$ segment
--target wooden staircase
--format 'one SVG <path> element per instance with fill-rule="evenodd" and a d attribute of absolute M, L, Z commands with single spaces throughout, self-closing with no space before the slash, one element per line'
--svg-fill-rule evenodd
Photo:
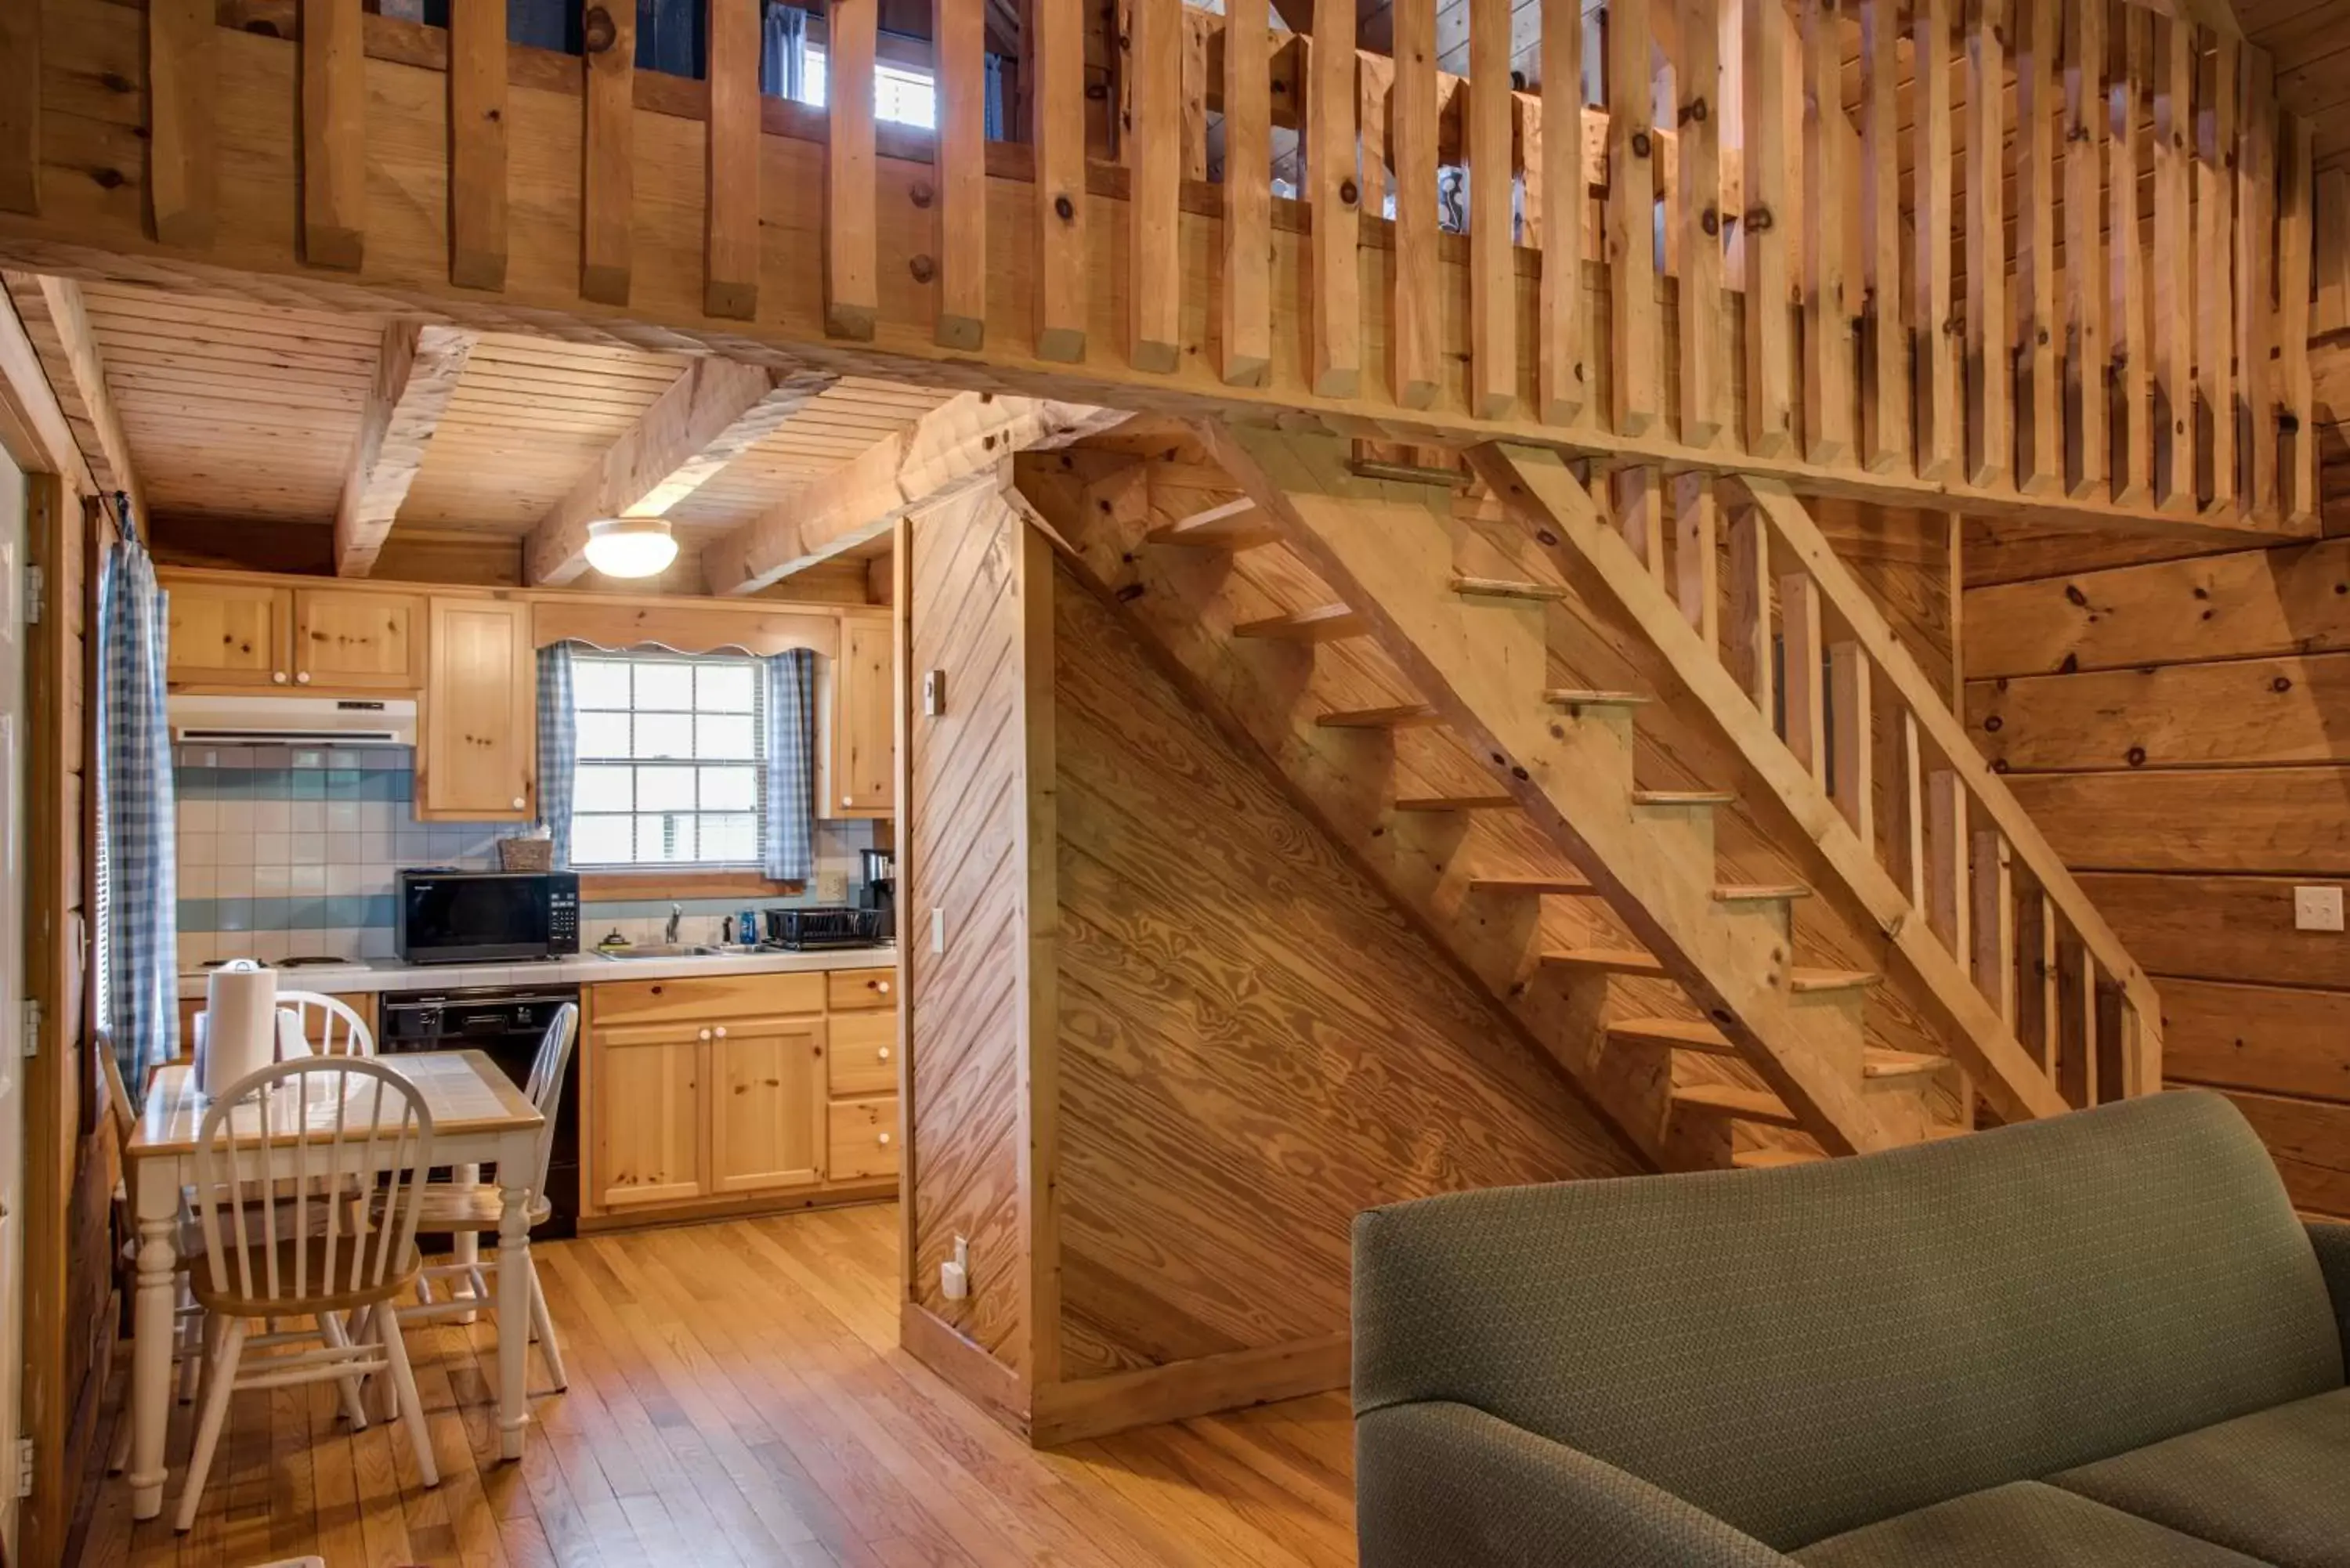
<path fill-rule="evenodd" d="M 1794 911 L 1818 891 L 1809 881 L 1738 874 L 1717 860 L 1717 818 L 1736 798 L 1720 788 L 1649 786 L 1635 771 L 1641 713 L 1659 694 L 1558 680 L 1545 619 L 1586 589 L 1540 551 L 1622 541 L 1591 513 L 1584 541 L 1564 539 L 1555 518 L 1527 526 L 1532 552 L 1513 560 L 1466 548 L 1454 514 L 1460 472 L 1408 466 L 1365 473 L 1336 440 L 1247 430 L 1198 431 L 1238 494 L 1192 492 L 1203 464 L 1176 463 L 1166 493 L 1154 483 L 1149 431 L 1019 461 L 1019 490 L 1083 576 L 1112 600 L 1211 715 L 1257 745 L 1300 802 L 1513 1016 L 1528 1037 L 1573 1073 L 1648 1156 L 1666 1168 L 1774 1165 L 1910 1143 L 1970 1127 L 1978 1097 L 2006 1120 L 2067 1109 L 2050 1072 L 1939 936 L 1928 966 L 1905 950 L 1900 927 L 1839 879 L 1839 903 L 1869 909 L 1870 937 L 1900 966 L 1908 1033 L 1872 1015 L 1884 968 L 1804 953 Z M 1813 840 L 1847 825 L 1816 783 L 1788 807 Z M 1673 600 L 1634 562 L 1659 605 Z"/>

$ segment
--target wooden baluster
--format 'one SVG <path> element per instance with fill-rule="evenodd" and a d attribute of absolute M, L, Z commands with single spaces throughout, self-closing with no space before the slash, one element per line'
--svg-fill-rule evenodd
<path fill-rule="evenodd" d="M 1742 505 L 1733 511 L 1728 532 L 1728 625 L 1724 649 L 1724 663 L 1752 698 L 1766 722 L 1772 720 L 1774 709 L 1773 641 L 1771 613 L 1770 548 L 1767 526 L 1757 508 Z"/>
<path fill-rule="evenodd" d="M 1035 347 L 1037 358 L 1060 362 L 1082 361 L 1087 352 L 1088 306 L 1086 230 L 1086 115 L 1083 9 L 1079 0 L 1029 0 L 1027 26 L 1023 32 L 1022 78 L 1030 101 L 1037 224 Z"/>
<path fill-rule="evenodd" d="M 2013 384 L 2007 309 L 2004 223 L 2005 47 L 2007 0 L 1967 0 L 1966 218 L 1964 239 L 1966 279 L 1967 480 L 1976 487 L 2005 487 L 2012 483 Z"/>
<path fill-rule="evenodd" d="M 760 8 L 745 0 L 708 0 L 704 291 L 705 314 L 747 321 L 756 315 L 760 266 Z M 837 336 L 869 340 L 878 307 L 872 97 L 876 0 L 838 0 L 832 8 L 828 33 L 827 251 L 827 330 Z"/>
<path fill-rule="evenodd" d="M 1396 0 L 1392 15 L 1395 74 L 1390 107 L 1396 200 L 1393 301 L 1393 382 L 1396 400 L 1403 408 L 1422 409 L 1431 404 L 1440 382 L 1441 330 L 1438 290 L 1439 266 L 1438 127 L 1435 26 L 1436 0 Z M 1556 243 L 1555 235 L 1545 229 L 1545 245 Z"/>
<path fill-rule="evenodd" d="M 2083 1024 L 2090 1001 L 2082 992 L 2083 949 L 2074 934 L 2059 931 L 2053 945 L 2053 988 L 2057 1023 L 2055 1081 L 2060 1095 L 2076 1109 L 2095 1106 L 2094 1067 L 2087 1056 L 2088 1033 Z"/>
<path fill-rule="evenodd" d="M 933 339 L 942 347 L 974 352 L 984 344 L 987 284 L 985 105 L 986 85 L 984 9 L 949 0 L 933 0 L 932 13 L 937 67 L 937 150 L 939 185 L 939 304 Z"/>
<path fill-rule="evenodd" d="M 2065 332 L 2063 365 L 2064 479 L 2067 493 L 2077 497 L 2106 495 L 2111 439 L 2107 400 L 2107 294 L 2112 285 L 2105 262 L 2104 133 L 2109 108 L 2104 92 L 2106 55 L 2106 0 L 2063 0 L 2065 38 L 2063 96 L 2065 275 Z"/>
<path fill-rule="evenodd" d="M 1929 775 L 1928 807 L 1929 871 L 1927 912 L 1929 927 L 1957 959 L 1970 961 L 1971 872 L 1970 856 L 1969 801 L 1962 779 L 1955 771 L 1944 768 Z"/>
<path fill-rule="evenodd" d="M 2148 1038 L 2135 1005 L 2116 984 L 2114 1025 L 2123 1077 L 2118 1089 L 2122 1097 L 2134 1098 L 2160 1091 L 2161 1085 L 2160 1064 L 2150 1049 Z"/>
<path fill-rule="evenodd" d="M 1313 391 L 1325 398 L 1353 398 L 1360 389 L 1360 339 L 1358 259 L 1359 202 L 1356 102 L 1356 13 L 1353 0 L 1315 0 L 1314 28 L 1308 57 L 1306 147 L 1308 188 L 1311 194 L 1311 350 Z"/>
<path fill-rule="evenodd" d="M 1182 144 L 1180 63 L 1181 0 L 1132 0 L 1133 16 L 1127 62 L 1132 80 L 1133 107 L 1127 161 L 1130 167 L 1129 248 L 1132 363 L 1138 369 L 1164 373 L 1176 369 L 1180 352 L 1181 252 L 1179 238 Z"/>
<path fill-rule="evenodd" d="M 493 290 L 504 288 L 507 262 L 507 60 L 506 8 L 501 0 L 453 0 L 449 26 L 450 281 L 456 286 Z"/>
<path fill-rule="evenodd" d="M 187 248 L 206 248 L 212 244 L 216 202 L 216 140 L 213 117 L 216 90 L 213 44 L 215 19 L 213 0 L 150 0 L 147 14 L 148 107 L 148 181 L 151 218 L 158 243 Z"/>
<path fill-rule="evenodd" d="M 2016 1027 L 2017 1042 L 2037 1056 L 2043 1072 L 2053 1072 L 2055 1017 L 2052 1006 L 2055 971 L 2053 964 L 2054 906 L 2043 890 L 2026 887 L 2018 899 L 2016 943 L 2018 1014 Z"/>
<path fill-rule="evenodd" d="M 629 303 L 632 274 L 634 182 L 633 171 L 633 81 L 637 19 L 636 7 L 625 0 L 589 0 L 583 20 L 585 88 L 584 92 L 581 294 L 589 300 L 616 306 Z"/>
<path fill-rule="evenodd" d="M 1537 348 L 1541 419 L 1549 423 L 1574 424 L 1586 421 L 1591 397 L 1584 327 L 1583 219 L 1589 197 L 1582 157 L 1582 23 L 1579 0 L 1542 0 L 1542 117 L 1550 148 L 1541 171 L 1541 206 L 1544 216 Z"/>
<path fill-rule="evenodd" d="M 879 286 L 879 236 L 874 226 L 874 54 L 877 50 L 877 0 L 832 0 L 832 24 L 825 66 L 825 330 L 836 337 L 869 341 L 882 306 Z M 759 74 L 752 65 L 750 114 L 752 226 L 749 279 L 756 283 L 756 197 L 759 193 Z M 710 112 L 715 119 L 719 104 L 718 49 L 710 52 Z M 751 54 L 756 59 L 756 33 L 752 33 Z"/>
<path fill-rule="evenodd" d="M 1617 469 L 1611 478 L 1616 521 L 1626 540 L 1660 586 L 1666 577 L 1667 566 L 1662 491 L 1657 468 L 1638 465 Z"/>
<path fill-rule="evenodd" d="M 2014 905 L 2010 846 L 2003 833 L 1987 827 L 1974 834 L 1974 945 L 1973 971 L 1977 985 L 2012 1030 L 2016 1023 Z"/>
<path fill-rule="evenodd" d="M 2317 173 L 2314 203 L 2316 297 L 2312 330 L 2329 333 L 2350 326 L 2350 170 L 2335 167 Z"/>
<path fill-rule="evenodd" d="M 299 57 L 300 88 L 302 258 L 308 265 L 356 271 L 362 262 L 366 223 L 366 86 L 359 0 L 301 0 Z"/>
<path fill-rule="evenodd" d="M 2060 486 L 2063 464 L 2061 388 L 2056 372 L 2056 337 L 2061 327 L 2056 307 L 2055 128 L 2059 7 L 2065 0 L 2014 0 L 2019 8 L 2016 57 L 2016 187 L 2017 192 L 2015 379 L 2018 410 L 2017 485 L 2025 494 L 2053 494 Z"/>
<path fill-rule="evenodd" d="M 1743 11 L 1742 96 L 1743 125 L 1742 246 L 1745 269 L 1745 374 L 1747 451 L 1756 456 L 1785 455 L 1793 447 L 1795 369 L 1788 307 L 1791 282 L 1787 224 L 1794 216 L 1787 198 L 1786 66 L 1780 42 L 1776 0 L 1741 0 Z"/>
<path fill-rule="evenodd" d="M 1865 324 L 1860 364 L 1863 452 L 1866 466 L 1877 472 L 1908 469 L 1910 463 L 1910 339 L 1903 307 L 1899 173 L 1900 111 L 1898 94 L 1900 26 L 1898 0 L 1861 0 L 1862 128 L 1861 222 L 1864 237 Z"/>
<path fill-rule="evenodd" d="M 2151 348 L 2139 197 L 2139 172 L 2147 166 L 2142 130 L 2147 106 L 2152 16 L 2138 6 L 2124 4 L 2116 8 L 2122 28 L 2122 74 L 2110 83 L 2106 111 L 2111 135 L 2106 219 L 2111 244 L 2109 343 L 2112 365 L 2111 417 L 2115 421 L 2113 499 L 2123 505 L 2143 506 L 2152 496 Z"/>
<path fill-rule="evenodd" d="M 1516 324 L 1511 140 L 1510 0 L 1470 0 L 1470 74 L 1465 111 L 1470 183 L 1471 409 L 1479 419 L 1507 418 L 1516 402 Z"/>
<path fill-rule="evenodd" d="M 1927 807 L 1919 727 L 1914 712 L 1905 706 L 1899 713 L 1898 742 L 1901 782 L 1903 869 L 1908 898 L 1912 909 L 1921 913 L 1928 909 L 1929 867 L 1927 847 Z"/>
<path fill-rule="evenodd" d="M 1262 386 L 1269 371 L 1271 346 L 1270 279 L 1271 222 L 1270 151 L 1271 108 L 1268 0 L 1227 0 L 1223 53 L 1224 217 L 1223 286 L 1222 301 L 1222 379 L 1229 386 Z M 1399 162 L 1399 213 L 1408 200 L 1409 188 Z M 965 0 L 939 0 L 939 4 L 962 4 Z"/>
<path fill-rule="evenodd" d="M 1181 102 L 1182 180 L 1192 182 L 1206 182 L 1211 173 L 1207 99 L 1209 96 L 1209 32 L 1204 17 L 1195 17 L 1179 1 L 1177 27 L 1180 39 L 1179 82 Z"/>
<path fill-rule="evenodd" d="M 2154 183 L 2153 239 L 2153 428 L 2158 506 L 2168 512 L 2191 512 L 2197 507 L 2194 373 L 2197 271 L 2189 235 L 2192 146 L 2195 136 L 2193 28 L 2182 19 L 2164 19 L 2159 25 L 2160 51 L 2155 78 L 2152 162 Z"/>
<path fill-rule="evenodd" d="M 1722 298 L 1723 256 L 1721 208 L 1721 62 L 1718 0 L 1678 0 L 1678 162 L 1674 225 L 1679 237 L 1680 440 L 1685 446 L 1711 447 L 1729 421 L 1725 319 Z"/>
<path fill-rule="evenodd" d="M 2060 919 L 2054 901 L 2043 891 L 2039 898 L 2039 943 L 2037 950 L 2038 989 L 2043 1031 L 2038 1040 L 2043 1071 L 2054 1080 L 2059 1061 L 2059 953 Z"/>
<path fill-rule="evenodd" d="M 1673 478 L 1676 516 L 1675 565 L 1678 605 L 1710 652 L 1719 649 L 1718 569 L 1718 509 L 1711 474 L 1692 470 Z"/>
<path fill-rule="evenodd" d="M 1876 841 L 1871 761 L 1875 745 L 1870 685 L 1871 669 L 1866 650 L 1856 640 L 1835 641 L 1828 649 L 1829 709 L 1833 715 L 1828 775 L 1835 805 L 1863 846 L 1873 850 Z"/>
<path fill-rule="evenodd" d="M 1953 312 L 1952 234 L 1954 199 L 1951 72 L 1951 0 L 1913 0 L 1913 47 L 1916 126 L 1913 161 L 1916 297 L 1912 322 L 1916 375 L 1917 472 L 1923 481 L 1947 482 L 1959 475 L 1966 451 L 1960 406 L 1960 363 Z"/>
<path fill-rule="evenodd" d="M 2247 46 L 2241 52 L 2241 127 L 2237 164 L 2237 212 L 2234 234 L 2236 356 L 2239 395 L 2235 414 L 2245 509 L 2267 518 L 2278 510 L 2276 398 L 2271 345 L 2273 324 L 2274 203 L 2276 107 L 2272 63 L 2266 50 Z"/>
<path fill-rule="evenodd" d="M 1783 640 L 1786 744 L 1809 773 L 1825 783 L 1826 763 L 1823 744 L 1825 724 L 1822 614 L 1817 585 L 1807 572 L 1798 571 L 1781 576 L 1779 586 Z"/>
<path fill-rule="evenodd" d="M 1619 436 L 1645 435 L 1661 410 L 1655 230 L 1655 175 L 1649 0 L 1612 0 L 1606 26 L 1608 192 L 1606 236 L 1610 307 L 1614 427 Z"/>
<path fill-rule="evenodd" d="M 2313 176 L 2314 121 L 2298 115 L 2284 117 L 2282 144 L 2284 153 L 2278 225 L 2278 333 L 2280 343 L 2278 392 L 2282 409 L 2283 506 L 2289 519 L 2305 524 L 2315 514 L 2317 504 L 2317 452 L 2313 377 L 2309 356 L 2313 245 Z"/>
<path fill-rule="evenodd" d="M 1846 130 L 1841 105 L 1841 7 L 1838 0 L 1803 0 L 1804 238 L 1804 414 L 1806 456 L 1815 465 L 1845 464 L 1853 453 L 1854 369 L 1846 278 L 1848 215 L 1843 144 Z"/>
<path fill-rule="evenodd" d="M 2206 34 L 2211 52 L 2202 65 L 2197 120 L 2196 236 L 2191 263 L 2197 271 L 2195 292 L 2198 313 L 2196 380 L 2201 406 L 2199 422 L 2199 491 L 2222 508 L 2233 503 L 2236 488 L 2233 353 L 2234 294 L 2228 282 L 2227 259 L 2231 254 L 2234 183 L 2229 166 L 2236 143 L 2237 47 L 2228 36 Z"/>
<path fill-rule="evenodd" d="M 2106 1075 L 2101 1071 L 2096 972 L 2094 957 L 2085 943 L 2074 946 L 2067 959 L 2074 975 L 2072 983 L 2078 994 L 2079 1048 L 2084 1077 L 2082 1104 L 2085 1108 L 2104 1102 Z"/>

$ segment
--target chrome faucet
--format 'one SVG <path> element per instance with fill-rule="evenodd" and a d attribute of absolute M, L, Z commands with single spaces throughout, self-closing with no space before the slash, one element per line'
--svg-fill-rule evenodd
<path fill-rule="evenodd" d="M 673 902 L 666 928 L 666 942 L 672 947 L 679 943 L 681 920 L 681 905 Z"/>

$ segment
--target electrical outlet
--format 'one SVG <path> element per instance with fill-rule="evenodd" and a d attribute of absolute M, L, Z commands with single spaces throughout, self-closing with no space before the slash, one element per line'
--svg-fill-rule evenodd
<path fill-rule="evenodd" d="M 817 898 L 820 903 L 838 905 L 847 901 L 848 875 L 843 870 L 818 871 L 816 877 Z"/>
<path fill-rule="evenodd" d="M 970 1290 L 970 1261 L 969 1243 L 966 1238 L 957 1236 L 954 1240 L 954 1253 L 951 1260 L 942 1262 L 940 1268 L 941 1294 L 945 1299 L 956 1301 L 967 1299 Z"/>
<path fill-rule="evenodd" d="M 2303 931 L 2340 932 L 2345 930 L 2344 890 L 2338 886 L 2297 886 L 2294 889 L 2295 930 Z"/>

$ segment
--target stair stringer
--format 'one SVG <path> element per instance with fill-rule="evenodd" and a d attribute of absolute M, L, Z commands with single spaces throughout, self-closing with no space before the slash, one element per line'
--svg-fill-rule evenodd
<path fill-rule="evenodd" d="M 1661 1169 L 1726 1166 L 1732 1146 L 1726 1126 L 1692 1127 L 1672 1116 L 1670 1054 L 1609 1050 L 1605 1031 L 1606 985 L 1573 985 L 1542 968 L 1541 915 L 1534 901 L 1492 899 L 1471 892 L 1465 846 L 1483 828 L 1391 807 L 1395 746 L 1389 732 L 1320 727 L 1307 691 L 1314 661 L 1311 648 L 1234 639 L 1228 557 L 1149 545 L 1149 461 L 1123 452 L 1078 449 L 1019 455 L 1013 493 L 1088 587 L 1105 598 L 1155 660 L 1222 733 L 1263 761 L 1295 805 L 1358 866 L 1420 931 L 1515 1023 L 1527 1047 L 1556 1064 L 1638 1152 Z"/>
<path fill-rule="evenodd" d="M 1471 464 L 1524 529 L 1529 547 L 1548 556 L 1558 569 L 1594 586 L 1666 659 L 1681 682 L 1815 844 L 1824 860 L 1887 938 L 1888 953 L 1918 978 L 1920 994 L 1934 1009 L 1950 1054 L 2002 1118 L 2011 1121 L 2063 1114 L 2071 1107 L 1960 963 L 1912 911 L 1908 899 L 1838 812 L 1825 789 L 1787 747 L 1628 545 L 1601 520 L 1588 494 L 1554 452 L 1494 444 L 1471 451 Z"/>
<path fill-rule="evenodd" d="M 1337 438 L 1212 425 L 1199 431 L 1206 446 L 1338 597 L 1363 617 L 1367 630 L 1433 707 L 1492 763 L 1495 778 L 1601 893 L 1643 943 L 1827 1149 L 1861 1153 L 1915 1141 L 1913 1126 L 1864 1092 L 1856 1030 L 1835 1031 L 1789 988 L 1793 948 L 1756 921 L 1727 919 L 1714 901 L 1711 833 L 1695 845 L 1680 828 L 1646 822 L 1629 799 L 1629 769 L 1615 778 L 1589 766 L 1570 729 L 1541 701 L 1547 657 L 1539 611 L 1453 593 L 1454 547 L 1450 489 L 1361 478 L 1350 471 Z"/>

